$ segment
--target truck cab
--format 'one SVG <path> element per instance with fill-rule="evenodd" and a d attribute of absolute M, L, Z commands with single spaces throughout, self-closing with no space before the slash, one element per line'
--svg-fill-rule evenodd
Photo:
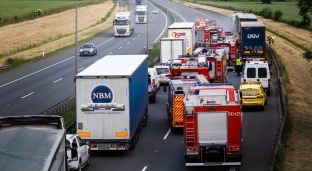
<path fill-rule="evenodd" d="M 117 12 L 115 15 L 114 22 L 113 20 L 114 30 L 114 35 L 115 37 L 120 36 L 131 36 L 134 31 L 134 21 L 135 23 L 134 13 L 132 12 Z"/>
<path fill-rule="evenodd" d="M 148 6 L 146 5 L 137 5 L 136 8 L 136 18 L 135 22 L 138 23 L 147 23 L 148 19 Z"/>

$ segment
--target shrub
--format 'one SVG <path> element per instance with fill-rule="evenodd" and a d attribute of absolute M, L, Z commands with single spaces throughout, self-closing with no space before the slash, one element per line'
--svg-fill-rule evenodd
<path fill-rule="evenodd" d="M 267 8 L 262 9 L 262 11 L 260 13 L 263 17 L 268 19 L 271 18 L 272 18 L 272 16 L 273 12 L 272 12 L 271 8 L 265 7 Z"/>
<path fill-rule="evenodd" d="M 273 19 L 276 21 L 281 21 L 283 15 L 282 11 L 278 10 L 276 10 L 274 14 Z"/>
<path fill-rule="evenodd" d="M 11 58 L 9 58 L 5 60 L 5 64 L 7 65 L 12 64 L 14 64 L 14 60 Z"/>
<path fill-rule="evenodd" d="M 43 11 L 40 9 L 36 9 L 38 10 L 34 10 L 31 12 L 36 18 L 38 16 L 39 18 L 42 14 L 43 16 Z"/>
<path fill-rule="evenodd" d="M 301 55 L 301 56 L 309 62 L 312 60 L 312 51 L 306 51 L 306 52 Z"/>

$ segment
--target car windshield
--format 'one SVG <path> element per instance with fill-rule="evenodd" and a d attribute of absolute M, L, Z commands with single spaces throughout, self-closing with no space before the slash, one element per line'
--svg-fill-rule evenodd
<path fill-rule="evenodd" d="M 115 25 L 128 25 L 128 20 L 119 20 L 115 19 L 114 22 Z"/>
<path fill-rule="evenodd" d="M 145 15 L 147 13 L 144 11 L 136 11 L 136 15 Z"/>
<path fill-rule="evenodd" d="M 164 74 L 168 74 L 170 72 L 168 68 L 156 68 L 157 75 Z"/>
<path fill-rule="evenodd" d="M 90 44 L 86 44 L 81 47 L 83 48 L 90 48 L 94 47 Z"/>

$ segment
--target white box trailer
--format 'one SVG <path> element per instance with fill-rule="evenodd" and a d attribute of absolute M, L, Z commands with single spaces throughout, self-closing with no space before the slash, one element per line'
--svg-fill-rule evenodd
<path fill-rule="evenodd" d="M 173 61 L 173 60 L 178 58 L 179 55 L 184 55 L 186 54 L 185 47 L 185 38 L 181 38 L 177 39 L 173 38 L 162 38 L 160 44 L 160 60 L 162 64 L 166 64 L 169 61 Z"/>
<path fill-rule="evenodd" d="M 168 38 L 185 38 L 185 42 L 186 46 L 185 49 L 185 53 L 192 54 L 194 46 L 195 46 L 195 22 L 176 22 L 174 23 L 168 27 Z"/>
<path fill-rule="evenodd" d="M 137 142 L 141 127 L 146 124 L 148 107 L 148 62 L 147 55 L 108 55 L 98 61 L 76 75 L 76 96 L 77 126 L 77 134 L 89 144 L 91 150 L 126 150 L 133 149 Z"/>

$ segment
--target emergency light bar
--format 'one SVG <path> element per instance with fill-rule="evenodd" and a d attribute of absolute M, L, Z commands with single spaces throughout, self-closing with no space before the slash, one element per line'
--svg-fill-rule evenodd
<path fill-rule="evenodd" d="M 204 87 L 214 86 L 227 85 L 233 85 L 230 83 L 210 83 L 208 84 L 195 84 L 195 87 L 206 86 Z"/>

